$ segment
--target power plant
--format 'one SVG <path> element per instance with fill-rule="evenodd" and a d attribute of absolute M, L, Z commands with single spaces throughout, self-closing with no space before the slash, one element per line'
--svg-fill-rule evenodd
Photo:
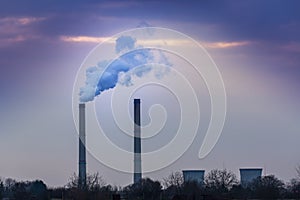
<path fill-rule="evenodd" d="M 134 143 L 134 166 L 133 183 L 139 183 L 142 178 L 141 142 L 141 103 L 140 99 L 134 99 Z M 85 145 L 86 139 L 86 126 L 85 107 L 85 103 L 80 103 L 79 106 L 79 151 L 78 174 L 78 187 L 82 189 L 86 188 L 86 181 L 87 177 L 86 172 L 86 149 Z M 242 186 L 245 187 L 255 179 L 262 176 L 262 168 L 240 168 L 240 181 Z M 205 170 L 182 170 L 184 182 L 196 182 L 203 185 L 204 181 Z"/>
<path fill-rule="evenodd" d="M 78 176 L 78 184 L 79 188 L 83 188 L 82 189 L 86 187 L 86 157 L 85 138 L 86 137 L 85 130 L 85 104 L 79 104 L 79 162 L 78 171 L 79 169 Z"/>
<path fill-rule="evenodd" d="M 185 183 L 190 182 L 196 182 L 201 185 L 202 183 L 203 185 L 204 179 L 205 170 L 184 170 L 182 171 L 183 175 L 183 178 Z"/>
<path fill-rule="evenodd" d="M 255 179 L 262 176 L 262 168 L 241 168 L 240 171 L 240 181 L 242 186 L 245 187 Z"/>
<path fill-rule="evenodd" d="M 140 106 L 140 99 L 134 99 L 134 174 L 133 181 L 134 183 L 138 183 L 142 178 L 141 158 L 141 125 Z"/>

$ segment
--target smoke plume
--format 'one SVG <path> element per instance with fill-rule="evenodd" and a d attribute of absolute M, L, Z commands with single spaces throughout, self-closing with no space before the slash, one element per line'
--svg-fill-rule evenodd
<path fill-rule="evenodd" d="M 121 53 L 125 51 L 131 50 L 112 62 L 107 60 L 99 62 L 96 66 L 89 67 L 86 71 L 86 77 L 85 86 L 81 87 L 79 92 L 81 102 L 85 102 L 92 101 L 95 97 L 99 95 L 104 91 L 113 88 L 118 84 L 129 86 L 133 85 L 131 81 L 133 76 L 141 77 L 153 70 L 152 66 L 146 64 L 153 63 L 163 64 L 165 67 L 158 68 L 155 69 L 154 73 L 157 78 L 161 78 L 168 72 L 171 65 L 162 51 L 158 50 L 149 49 L 140 47 L 136 50 L 136 39 L 129 36 L 120 36 L 116 41 L 115 49 L 116 53 Z"/>

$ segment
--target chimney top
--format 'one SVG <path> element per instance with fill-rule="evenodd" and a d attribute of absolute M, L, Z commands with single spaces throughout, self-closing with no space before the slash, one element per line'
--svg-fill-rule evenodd
<path fill-rule="evenodd" d="M 79 106 L 81 108 L 85 108 L 85 104 L 84 103 L 80 103 Z"/>
<path fill-rule="evenodd" d="M 140 99 L 134 99 L 134 103 L 140 103 Z"/>

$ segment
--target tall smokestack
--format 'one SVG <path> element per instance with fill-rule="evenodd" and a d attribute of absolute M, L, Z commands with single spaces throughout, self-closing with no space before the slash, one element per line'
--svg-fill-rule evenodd
<path fill-rule="evenodd" d="M 138 183 L 142 178 L 141 159 L 141 126 L 140 107 L 140 99 L 134 99 L 134 179 L 134 183 Z"/>
<path fill-rule="evenodd" d="M 78 167 L 79 172 L 78 186 L 82 189 L 86 187 L 86 158 L 85 139 L 85 104 L 79 104 L 79 169 Z"/>

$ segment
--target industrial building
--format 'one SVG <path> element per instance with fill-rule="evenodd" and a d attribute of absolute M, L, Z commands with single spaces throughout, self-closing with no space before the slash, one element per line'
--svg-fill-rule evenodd
<path fill-rule="evenodd" d="M 205 170 L 184 170 L 182 171 L 183 173 L 184 182 L 186 183 L 189 182 L 197 182 L 199 184 L 203 184 L 204 180 L 204 178 Z"/>
<path fill-rule="evenodd" d="M 262 176 L 262 168 L 241 168 L 240 171 L 240 182 L 243 187 L 245 187 L 255 179 Z"/>

